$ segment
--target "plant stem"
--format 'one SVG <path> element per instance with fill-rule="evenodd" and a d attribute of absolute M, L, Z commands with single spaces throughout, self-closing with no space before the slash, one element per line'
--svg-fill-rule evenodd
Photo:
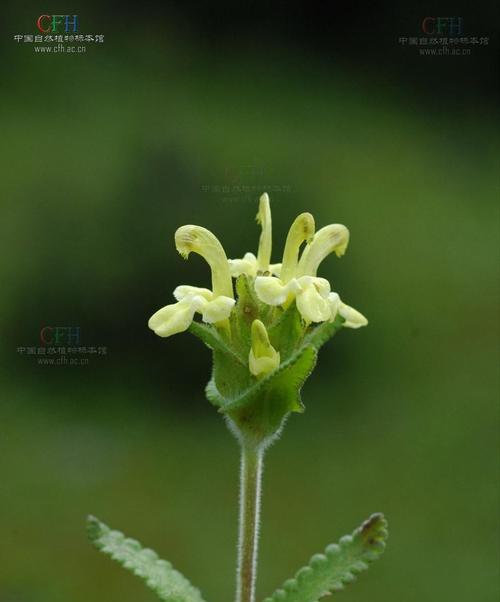
<path fill-rule="evenodd" d="M 260 506 L 261 481 L 263 462 L 263 447 L 250 444 L 243 443 L 241 458 L 239 533 L 239 547 L 237 575 L 237 589 L 236 602 L 255 602 L 255 584 L 256 578 Z"/>

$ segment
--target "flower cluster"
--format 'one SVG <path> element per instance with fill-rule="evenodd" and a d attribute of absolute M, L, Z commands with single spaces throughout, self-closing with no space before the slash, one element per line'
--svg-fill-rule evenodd
<path fill-rule="evenodd" d="M 188 285 L 178 286 L 173 293 L 177 302 L 166 306 L 156 312 L 149 320 L 149 326 L 158 336 L 165 337 L 187 330 L 193 321 L 196 312 L 200 314 L 203 322 L 214 325 L 220 332 L 227 332 L 230 327 L 229 320 L 236 303 L 231 279 L 245 275 L 251 282 L 257 298 L 265 306 L 286 310 L 294 301 L 305 328 L 317 323 L 332 322 L 340 315 L 345 327 L 358 328 L 367 324 L 367 319 L 359 312 L 342 301 L 337 292 L 333 291 L 328 280 L 317 275 L 320 264 L 329 254 L 334 253 L 340 258 L 345 253 L 349 240 L 349 231 L 345 226 L 338 224 L 328 225 L 316 231 L 314 219 L 310 213 L 302 213 L 293 222 L 287 236 L 281 263 L 271 264 L 272 240 L 272 224 L 269 197 L 264 193 L 260 199 L 257 220 L 262 229 L 257 256 L 249 252 L 240 259 L 228 259 L 222 245 L 213 233 L 203 227 L 192 225 L 181 226 L 175 233 L 176 250 L 186 259 L 191 252 L 199 253 L 210 266 L 212 278 L 212 290 Z M 264 322 L 256 318 L 251 326 L 251 346 L 248 356 L 248 368 L 252 375 L 260 377 L 280 366 L 280 353 L 271 345 Z"/>

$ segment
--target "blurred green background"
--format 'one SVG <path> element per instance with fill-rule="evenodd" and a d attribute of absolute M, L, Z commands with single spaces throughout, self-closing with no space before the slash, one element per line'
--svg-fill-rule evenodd
<path fill-rule="evenodd" d="M 37 15 L 62 11 L 61 6 L 7 3 L 2 21 L 0 118 L 2 177 L 0 233 L 2 360 L 0 423 L 0 602 L 153 601 L 155 595 L 88 544 L 83 527 L 89 512 L 159 551 L 191 579 L 212 602 L 232 599 L 234 587 L 239 459 L 237 445 L 202 393 L 210 371 L 210 353 L 188 333 L 162 341 L 145 327 L 150 314 L 169 302 L 177 284 L 209 285 L 209 270 L 198 256 L 184 263 L 172 244 L 175 229 L 186 222 L 203 225 L 218 234 L 231 258 L 256 249 L 259 232 L 254 220 L 260 192 L 270 193 L 274 225 L 274 260 L 278 262 L 288 227 L 299 211 L 312 211 L 318 225 L 341 222 L 351 230 L 351 244 L 344 259 L 328 258 L 321 270 L 342 297 L 369 317 L 369 328 L 339 333 L 322 351 L 318 367 L 302 391 L 307 412 L 291 417 L 279 443 L 268 453 L 264 484 L 258 599 L 273 591 L 314 553 L 352 529 L 375 510 L 386 513 L 392 534 L 385 557 L 341 596 L 346 602 L 492 602 L 498 599 L 498 161 L 496 91 L 496 40 L 467 57 L 422 57 L 397 43 L 400 36 L 418 34 L 419 23 L 432 9 L 386 3 L 369 8 L 281 4 L 144 6 L 74 2 L 61 12 L 79 13 L 82 33 L 105 34 L 104 44 L 88 44 L 87 54 L 41 56 L 28 44 L 14 42 L 14 34 L 34 33 Z M 27 349 L 41 347 L 40 332 L 44 326 L 80 326 L 82 346 L 107 347 L 107 355 L 87 355 L 88 365 L 43 365 Z M 455 3 L 444 14 L 463 14 L 470 35 L 490 35 L 496 12 L 491 5 L 467 10 Z"/>

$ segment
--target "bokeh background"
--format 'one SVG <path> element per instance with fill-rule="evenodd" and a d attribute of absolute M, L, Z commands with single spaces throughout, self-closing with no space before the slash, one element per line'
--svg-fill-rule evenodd
<path fill-rule="evenodd" d="M 184 262 L 173 248 L 174 229 L 187 222 L 206 226 L 219 235 L 230 258 L 256 248 L 259 232 L 254 220 L 259 195 L 267 189 L 273 202 L 275 261 L 279 260 L 288 225 L 300 211 L 312 211 L 318 225 L 341 222 L 351 229 L 351 244 L 344 259 L 328 258 L 321 269 L 344 299 L 369 316 L 369 328 L 339 333 L 322 351 L 318 368 L 302 392 L 307 412 L 291 417 L 281 439 L 268 455 L 265 475 L 258 599 L 268 595 L 310 557 L 376 511 L 386 512 L 392 535 L 385 557 L 341 596 L 347 602 L 492 602 L 498 599 L 498 146 L 496 9 L 493 3 L 400 6 L 396 2 L 332 5 L 286 2 L 137 5 L 89 2 L 65 5 L 7 2 L 2 11 L 0 46 L 1 269 L 0 602 L 153 601 L 155 596 L 133 577 L 94 550 L 85 539 L 84 520 L 89 512 L 157 550 L 186 574 L 214 602 L 233 599 L 237 512 L 238 452 L 235 442 L 202 393 L 210 370 L 210 352 L 187 333 L 163 341 L 146 329 L 147 318 L 168 301 L 176 284 L 209 285 L 209 270 L 198 256 Z M 77 55 L 39 55 L 30 43 L 15 43 L 14 34 L 33 34 L 40 13 L 79 13 L 81 33 L 104 34 L 106 40 Z M 474 47 L 471 56 L 426 57 L 397 40 L 418 35 L 423 17 L 439 15 L 464 17 L 465 35 L 491 38 L 488 46 Z M 106 347 L 106 355 L 78 355 L 86 365 L 39 363 L 40 331 L 44 326 L 80 327 L 80 347 Z"/>

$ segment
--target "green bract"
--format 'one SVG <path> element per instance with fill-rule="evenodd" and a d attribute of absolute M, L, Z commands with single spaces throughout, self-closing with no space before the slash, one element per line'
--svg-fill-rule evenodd
<path fill-rule="evenodd" d="M 252 290 L 252 278 L 241 274 L 236 283 L 238 300 L 230 318 L 230 337 L 225 330 L 218 332 L 212 327 L 193 322 L 189 330 L 204 341 L 213 351 L 213 373 L 206 389 L 207 398 L 225 415 L 236 428 L 236 433 L 257 441 L 268 442 L 279 430 L 289 412 L 303 412 L 300 389 L 314 368 L 319 348 L 342 327 L 344 320 L 340 315 L 333 321 L 309 327 L 302 320 L 294 302 L 285 310 L 281 308 L 270 308 L 261 303 Z M 248 369 L 247 358 L 250 352 L 252 323 L 258 319 L 265 325 L 271 345 L 280 351 L 280 365 L 260 379 L 253 376 Z"/>
<path fill-rule="evenodd" d="M 220 242 L 211 232 L 199 226 L 182 226 L 175 234 L 176 247 L 184 258 L 194 251 L 205 258 L 212 272 L 212 290 L 185 285 L 178 286 L 173 293 L 178 302 L 167 306 L 154 313 L 148 324 L 159 336 L 168 336 L 188 329 L 206 343 L 213 351 L 213 373 L 206 390 L 208 399 L 223 413 L 238 436 L 264 444 L 270 442 L 290 412 L 303 410 L 300 394 L 301 387 L 314 368 L 319 348 L 342 326 L 356 328 L 368 324 L 363 315 L 342 302 L 327 280 L 316 275 L 323 258 L 333 252 L 340 258 L 348 247 L 349 233 L 345 226 L 338 224 L 329 225 L 316 232 L 314 218 L 310 213 L 302 213 L 292 223 L 284 247 L 282 263 L 271 264 L 272 242 L 271 212 L 268 195 L 264 193 L 260 200 L 257 220 L 262 229 L 257 256 L 249 252 L 241 259 L 228 260 Z M 194 321 L 196 311 L 202 315 L 202 323 Z M 234 292 L 230 276 L 236 279 Z"/>

